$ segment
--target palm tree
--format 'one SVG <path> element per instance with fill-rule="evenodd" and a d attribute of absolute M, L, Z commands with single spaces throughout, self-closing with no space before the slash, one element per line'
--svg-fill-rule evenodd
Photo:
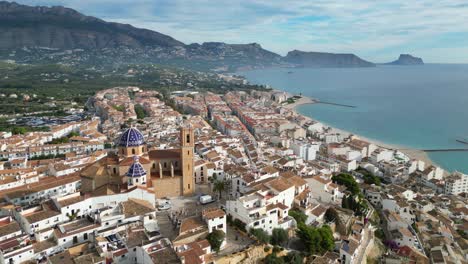
<path fill-rule="evenodd" d="M 226 181 L 222 180 L 217 180 L 216 178 L 213 183 L 213 191 L 219 193 L 219 199 L 223 198 L 222 197 L 222 191 L 223 193 L 226 189 Z"/>

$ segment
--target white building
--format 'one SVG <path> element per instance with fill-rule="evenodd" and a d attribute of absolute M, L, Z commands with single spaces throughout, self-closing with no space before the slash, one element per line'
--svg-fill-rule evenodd
<path fill-rule="evenodd" d="M 246 229 L 248 230 L 252 228 L 261 228 L 270 234 L 274 228 L 282 228 L 287 229 L 293 225 L 294 221 L 288 214 L 295 197 L 295 186 L 282 177 L 272 178 L 266 182 L 262 182 L 253 187 L 254 190 L 235 200 L 228 200 L 226 203 L 227 211 L 234 219 L 238 219 L 246 224 Z"/>
<path fill-rule="evenodd" d="M 291 142 L 290 146 L 294 152 L 294 154 L 298 156 L 304 160 L 307 161 L 316 159 L 316 153 L 319 151 L 320 147 L 320 143 L 308 143 L 301 141 L 294 141 L 292 142 Z"/>
<path fill-rule="evenodd" d="M 219 230 L 223 231 L 225 235 L 225 239 L 221 245 L 221 250 L 226 244 L 227 228 L 226 219 L 226 215 L 224 211 L 218 208 L 209 208 L 202 211 L 202 217 L 207 224 L 208 228 L 208 232 L 211 233 L 215 230 Z"/>
<path fill-rule="evenodd" d="M 455 195 L 468 192 L 468 175 L 459 172 L 455 172 L 446 178 L 445 183 L 445 193 Z"/>

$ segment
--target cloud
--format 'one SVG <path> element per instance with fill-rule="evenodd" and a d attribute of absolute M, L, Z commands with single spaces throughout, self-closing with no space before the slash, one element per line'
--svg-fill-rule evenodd
<path fill-rule="evenodd" d="M 232 43 L 246 43 L 257 42 L 266 48 L 282 54 L 293 49 L 339 52 L 353 52 L 369 60 L 378 61 L 391 61 L 400 53 L 410 51 L 416 55 L 425 54 L 427 61 L 439 62 L 444 58 L 443 54 L 432 54 L 431 51 L 464 50 L 468 39 L 468 6 L 465 0 L 389 0 L 385 1 L 365 0 L 356 1 L 348 0 L 281 1 L 265 0 L 236 1 L 226 0 L 211 1 L 205 0 L 118 0 L 44 1 L 40 0 L 18 1 L 25 4 L 65 5 L 86 14 L 100 17 L 106 20 L 131 24 L 135 26 L 152 29 L 172 36 L 186 43 L 209 41 L 220 41 Z M 449 34 L 462 34 L 464 40 L 455 45 L 448 40 L 444 41 L 442 36 Z M 465 58 L 450 55 L 450 62 L 468 62 Z"/>

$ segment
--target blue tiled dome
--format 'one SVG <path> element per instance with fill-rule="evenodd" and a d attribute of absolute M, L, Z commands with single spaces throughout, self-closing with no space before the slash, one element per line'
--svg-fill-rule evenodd
<path fill-rule="evenodd" d="M 141 132 L 136 128 L 131 127 L 124 132 L 122 134 L 119 140 L 119 146 L 124 147 L 129 147 L 140 146 L 145 144 L 145 141 L 143 136 Z"/>
<path fill-rule="evenodd" d="M 126 176 L 131 177 L 140 177 L 146 175 L 146 172 L 140 162 L 138 156 L 134 156 L 134 161 L 133 163 L 126 174 Z"/>

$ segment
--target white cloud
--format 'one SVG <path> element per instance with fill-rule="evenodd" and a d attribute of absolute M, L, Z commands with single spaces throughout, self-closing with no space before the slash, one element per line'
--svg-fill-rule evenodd
<path fill-rule="evenodd" d="M 364 0 L 357 1 L 347 0 L 282 1 L 262 0 L 241 1 L 221 0 L 217 1 L 199 0 L 195 1 L 181 0 L 162 0 L 158 1 L 140 0 L 93 0 L 70 1 L 19 1 L 31 4 L 44 3 L 48 4 L 53 3 L 65 5 L 90 15 L 95 15 L 107 20 L 132 24 L 138 27 L 149 28 L 172 36 L 177 39 L 187 43 L 209 41 L 220 41 L 232 43 L 258 42 L 264 47 L 283 54 L 293 49 L 339 52 L 353 52 L 369 60 L 386 61 L 393 59 L 401 52 L 413 51 L 416 55 L 425 54 L 428 61 L 440 61 L 441 54 L 431 54 L 430 50 L 458 50 L 464 47 L 452 47 L 452 43 L 444 42 L 438 39 L 445 34 L 468 32 L 468 6 L 465 0 L 388 0 L 384 1 Z M 450 56 L 452 61 L 467 62 L 459 60 L 457 56 Z M 321 18 L 316 20 L 305 19 L 315 17 Z"/>

